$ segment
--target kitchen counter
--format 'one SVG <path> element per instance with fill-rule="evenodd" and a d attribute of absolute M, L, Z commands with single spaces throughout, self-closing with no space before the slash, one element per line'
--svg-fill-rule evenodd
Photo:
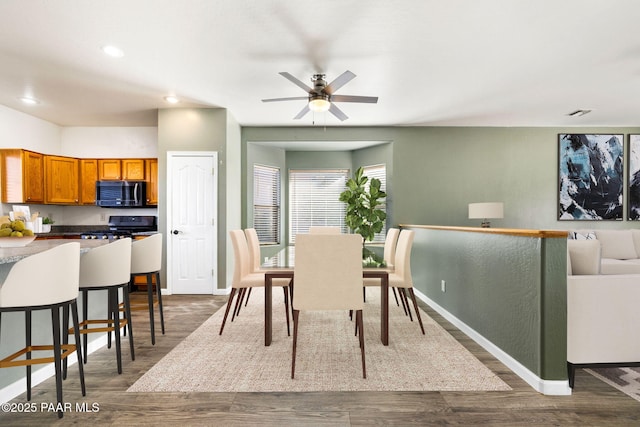
<path fill-rule="evenodd" d="M 28 245 L 24 247 L 20 247 L 0 248 L 0 265 L 14 263 L 25 257 L 39 253 L 65 243 L 68 243 L 72 240 L 66 239 L 46 239 L 40 240 L 36 239 Z M 109 243 L 109 240 L 89 240 L 79 239 L 78 241 L 81 247 L 81 253 L 85 252 L 95 247 L 104 245 Z"/>

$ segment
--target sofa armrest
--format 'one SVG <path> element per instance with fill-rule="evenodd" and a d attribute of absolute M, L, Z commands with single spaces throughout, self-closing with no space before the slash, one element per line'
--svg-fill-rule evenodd
<path fill-rule="evenodd" d="M 640 274 L 622 274 L 620 275 L 587 275 L 567 276 L 567 361 L 574 364 L 640 362 L 640 339 L 637 334 L 640 323 Z"/>

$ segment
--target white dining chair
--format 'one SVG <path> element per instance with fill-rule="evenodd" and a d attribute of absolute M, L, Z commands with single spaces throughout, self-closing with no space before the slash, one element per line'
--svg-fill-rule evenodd
<path fill-rule="evenodd" d="M 219 333 L 220 336 L 223 331 L 230 309 L 233 304 L 234 297 L 236 300 L 232 321 L 236 316 L 242 302 L 242 295 L 249 289 L 255 287 L 264 287 L 265 283 L 265 276 L 263 272 L 252 272 L 249 248 L 244 230 L 232 230 L 229 232 L 234 252 L 234 273 L 232 281 L 232 287 Z M 289 279 L 283 287 L 284 291 L 285 305 L 285 309 L 288 335 L 290 335 L 289 314 Z"/>
<path fill-rule="evenodd" d="M 425 333 L 413 287 L 413 282 L 411 272 L 410 262 L 412 245 L 415 231 L 405 229 L 400 231 L 396 248 L 394 271 L 389 274 L 389 286 L 398 289 L 401 298 L 406 306 L 411 321 L 413 321 L 407 295 L 411 298 L 419 324 L 424 336 Z"/>
<path fill-rule="evenodd" d="M 394 268 L 396 249 L 397 242 L 400 231 L 398 228 L 389 228 L 386 235 L 384 245 L 383 258 L 387 268 L 391 270 Z M 364 287 L 371 287 L 380 286 L 380 279 L 372 278 L 364 278 L 363 283 Z M 399 301 L 396 293 L 395 288 L 391 288 L 393 292 L 396 303 L 399 307 Z"/>
<path fill-rule="evenodd" d="M 31 400 L 31 367 L 35 364 L 49 364 L 53 361 L 55 376 L 58 408 L 63 408 L 62 387 L 62 380 L 66 375 L 66 358 L 75 352 L 78 358 L 78 366 L 82 396 L 86 395 L 82 357 L 82 349 L 78 326 L 77 300 L 79 287 L 79 273 L 80 243 L 70 242 L 19 260 L 11 268 L 7 277 L 0 288 L 0 325 L 2 312 L 25 312 L 25 347 L 0 361 L 0 368 L 26 366 L 27 400 Z M 32 311 L 43 310 L 50 309 L 52 326 L 52 345 L 32 345 Z M 74 344 L 69 344 L 67 339 L 61 339 L 68 326 L 60 323 L 60 308 L 63 308 L 64 318 L 68 323 L 68 314 L 70 309 L 75 330 Z M 32 359 L 32 352 L 37 352 L 42 356 Z M 58 417 L 63 418 L 63 409 L 58 409 Z M 52 356 L 45 357 L 44 351 L 52 352 Z M 63 360 L 65 365 L 64 373 L 62 365 Z"/>
<path fill-rule="evenodd" d="M 309 234 L 341 234 L 341 227 L 337 226 L 310 226 L 309 230 Z"/>
<path fill-rule="evenodd" d="M 85 349 L 87 344 L 87 334 L 107 332 L 110 340 L 112 331 L 115 336 L 117 369 L 118 373 L 122 374 L 122 365 L 120 329 L 127 326 L 131 357 L 131 361 L 135 359 L 129 296 L 129 284 L 131 269 L 131 251 L 132 245 L 130 237 L 116 240 L 106 245 L 93 248 L 80 257 L 80 291 L 83 301 L 83 319 L 80 323 L 80 332 L 83 336 Z M 88 314 L 88 292 L 103 291 L 107 290 L 107 319 L 89 319 Z M 122 290 L 124 313 L 124 317 L 120 318 L 119 299 L 119 290 Z M 84 357 L 85 364 L 87 361 L 87 353 L 85 350 Z"/>
<path fill-rule="evenodd" d="M 261 257 L 259 237 L 255 228 L 248 228 L 244 230 L 249 252 L 249 260 L 251 268 L 251 273 L 260 273 L 264 274 L 265 270 L 261 268 Z M 285 292 L 285 299 L 290 299 L 292 291 L 292 287 L 289 286 L 290 282 L 290 279 L 282 278 L 275 278 L 272 282 L 272 286 L 277 287 L 282 287 Z M 250 297 L 252 288 L 250 287 L 246 293 L 245 306 L 248 304 L 249 297 Z M 288 289 L 290 296 L 286 295 Z M 242 306 L 242 299 L 240 304 Z"/>
<path fill-rule="evenodd" d="M 356 322 L 361 353 L 363 378 L 366 378 L 365 348 L 362 310 L 364 305 L 361 295 L 362 283 L 362 246 L 360 236 L 352 234 L 328 235 L 297 234 L 295 247 L 296 253 L 294 272 L 294 297 L 292 301 L 293 307 L 294 328 L 292 354 L 291 379 L 295 377 L 295 367 L 300 311 L 333 310 L 354 310 L 356 314 Z"/>

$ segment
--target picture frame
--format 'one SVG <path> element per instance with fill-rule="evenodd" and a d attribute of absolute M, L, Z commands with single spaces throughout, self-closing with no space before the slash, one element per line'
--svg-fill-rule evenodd
<path fill-rule="evenodd" d="M 628 175 L 628 220 L 640 220 L 640 134 L 629 134 L 629 144 Z"/>
<path fill-rule="evenodd" d="M 624 134 L 558 134 L 558 176 L 559 180 L 558 203 L 558 220 L 622 220 L 624 209 L 623 191 L 624 183 Z"/>

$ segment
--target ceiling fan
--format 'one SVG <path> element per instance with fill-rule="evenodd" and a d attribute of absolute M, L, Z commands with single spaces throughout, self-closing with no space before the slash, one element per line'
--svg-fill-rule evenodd
<path fill-rule="evenodd" d="M 313 89 L 286 71 L 278 73 L 302 89 L 309 94 L 305 97 L 294 97 L 263 99 L 262 102 L 288 101 L 295 100 L 306 100 L 309 102 L 305 106 L 293 119 L 300 119 L 310 111 L 319 112 L 324 112 L 329 111 L 341 121 L 347 120 L 348 116 L 334 104 L 337 102 L 376 103 L 379 97 L 343 95 L 335 95 L 336 91 L 357 76 L 355 74 L 347 70 L 329 84 L 325 82 L 325 74 L 314 74 L 311 80 L 313 84 Z"/>

